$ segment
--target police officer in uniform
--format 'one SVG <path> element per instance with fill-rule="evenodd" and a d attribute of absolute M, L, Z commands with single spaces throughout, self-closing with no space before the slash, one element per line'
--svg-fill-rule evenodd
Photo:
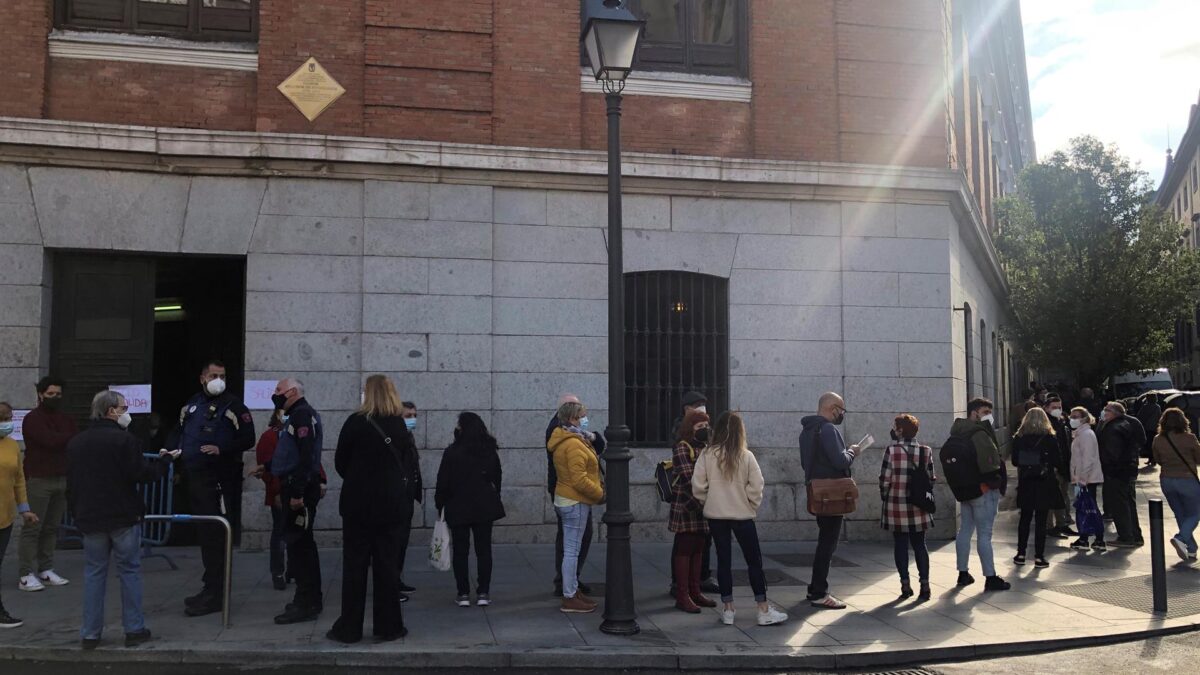
<path fill-rule="evenodd" d="M 240 512 L 241 482 L 240 465 L 243 452 L 254 447 L 256 438 L 251 414 L 242 402 L 226 391 L 226 369 L 220 361 L 212 360 L 205 364 L 200 374 L 201 391 L 192 397 L 181 410 L 178 426 L 167 439 L 167 448 L 182 450 L 183 485 L 187 491 L 191 513 L 195 515 L 223 515 L 228 519 Z M 200 523 L 198 531 L 204 571 L 202 592 L 185 599 L 185 613 L 189 616 L 200 616 L 221 611 L 224 582 L 224 529 L 218 525 Z"/>
<path fill-rule="evenodd" d="M 284 613 L 273 618 L 276 624 L 290 624 L 317 619 L 323 608 L 320 566 L 318 552 L 313 536 L 313 529 L 317 504 L 321 497 L 321 454 L 323 447 L 323 426 L 319 415 L 304 398 L 303 383 L 294 378 L 286 378 L 278 382 L 272 400 L 276 408 L 283 411 L 283 423 L 274 455 L 268 468 L 280 481 L 280 499 L 284 510 L 285 528 L 284 536 L 290 572 L 297 584 L 293 601 L 286 606 Z"/>

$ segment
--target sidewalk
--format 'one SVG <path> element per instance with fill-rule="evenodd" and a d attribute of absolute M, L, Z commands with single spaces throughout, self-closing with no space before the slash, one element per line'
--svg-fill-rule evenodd
<path fill-rule="evenodd" d="M 147 623 L 158 639 L 138 650 L 121 647 L 118 585 L 110 577 L 105 643 L 96 652 L 80 652 L 78 642 L 82 558 L 80 552 L 61 552 L 59 570 L 73 583 L 32 595 L 15 590 L 15 560 L 5 560 L 3 596 L 10 610 L 27 621 L 24 628 L 0 632 L 0 660 L 197 663 L 266 667 L 283 665 L 430 668 L 640 668 L 644 669 L 821 668 L 868 667 L 1064 648 L 1200 628 L 1200 567 L 1184 566 L 1167 546 L 1171 613 L 1161 618 L 1149 613 L 1150 548 L 1095 553 L 1070 551 L 1069 540 L 1051 540 L 1048 569 L 1013 565 L 1015 513 L 1001 513 L 995 546 L 998 571 L 1014 585 L 1009 592 L 985 593 L 976 555 L 972 551 L 972 570 L 978 582 L 957 590 L 953 541 L 932 543 L 932 602 L 897 601 L 899 587 L 889 543 L 840 545 L 831 575 L 832 591 L 851 606 L 842 612 L 820 611 L 806 605 L 805 593 L 813 542 L 764 544 L 771 600 L 792 616 L 783 626 L 758 627 L 738 552 L 733 555 L 743 581 L 736 589 L 739 612 L 736 627 L 721 626 L 713 609 L 696 616 L 676 611 L 667 597 L 669 544 L 635 543 L 633 564 L 641 634 L 629 639 L 600 633 L 601 614 L 564 615 L 551 595 L 553 548 L 548 545 L 496 546 L 492 608 L 455 607 L 452 574 L 434 572 L 424 564 L 425 550 L 413 547 L 406 580 L 419 589 L 403 607 L 409 637 L 394 643 L 342 646 L 323 637 L 338 614 L 340 599 L 340 551 L 322 550 L 327 610 L 316 623 L 280 627 L 271 622 L 291 594 L 272 590 L 264 552 L 236 552 L 231 629 L 222 629 L 219 614 L 190 620 L 182 614 L 182 597 L 198 590 L 199 555 L 192 549 L 169 550 L 181 569 L 172 573 L 160 558 L 144 562 Z M 585 582 L 602 581 L 605 547 L 597 544 L 590 553 Z"/>

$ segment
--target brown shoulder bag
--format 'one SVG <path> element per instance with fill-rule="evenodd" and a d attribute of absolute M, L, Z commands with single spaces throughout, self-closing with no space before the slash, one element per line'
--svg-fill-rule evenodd
<path fill-rule="evenodd" d="M 828 479 L 815 479 L 807 482 L 806 487 L 808 513 L 814 516 L 834 516 L 851 514 L 856 510 L 859 490 L 854 480 L 849 477 Z M 815 451 L 821 458 L 819 446 Z"/>

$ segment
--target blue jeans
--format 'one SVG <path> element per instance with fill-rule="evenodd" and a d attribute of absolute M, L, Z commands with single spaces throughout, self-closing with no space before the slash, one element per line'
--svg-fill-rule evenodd
<path fill-rule="evenodd" d="M 732 558 L 732 538 L 736 538 L 747 565 L 750 583 L 756 602 L 765 602 L 767 589 L 759 540 L 754 520 L 730 520 L 708 519 L 710 531 L 716 549 L 718 564 L 717 578 L 722 602 L 733 603 Z"/>
<path fill-rule="evenodd" d="M 1180 531 L 1175 537 L 1186 544 L 1190 554 L 1196 554 L 1198 550 L 1194 532 L 1200 522 L 1200 482 L 1192 478 L 1178 478 L 1164 477 L 1160 479 L 1162 490 L 1175 517 Z"/>
<path fill-rule="evenodd" d="M 993 489 L 976 499 L 960 503 L 961 511 L 961 523 L 956 538 L 957 566 L 960 572 L 968 570 L 972 532 L 977 532 L 977 549 L 985 576 L 996 576 L 992 543 L 993 528 L 1001 496 L 998 490 Z"/>
<path fill-rule="evenodd" d="M 554 507 L 562 522 L 563 532 L 563 558 L 561 568 L 564 598 L 574 598 L 578 590 L 578 562 L 585 529 L 590 519 L 590 505 L 581 503 L 568 507 Z"/>
<path fill-rule="evenodd" d="M 137 525 L 108 532 L 85 534 L 83 538 L 85 565 L 83 620 L 80 633 L 82 639 L 101 639 L 104 625 L 104 606 L 110 555 L 115 561 L 121 588 L 123 629 L 126 634 L 138 632 L 145 628 L 142 606 L 143 592 L 141 572 L 141 525 Z"/>

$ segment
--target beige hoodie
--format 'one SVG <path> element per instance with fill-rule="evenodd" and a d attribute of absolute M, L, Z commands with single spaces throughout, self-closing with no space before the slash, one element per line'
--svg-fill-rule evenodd
<path fill-rule="evenodd" d="M 727 480 L 712 449 L 708 447 L 703 450 L 697 459 L 691 482 L 693 496 L 704 505 L 704 516 L 711 519 L 726 520 L 753 520 L 763 499 L 764 479 L 754 454 L 748 451 L 743 454 L 731 478 Z"/>

